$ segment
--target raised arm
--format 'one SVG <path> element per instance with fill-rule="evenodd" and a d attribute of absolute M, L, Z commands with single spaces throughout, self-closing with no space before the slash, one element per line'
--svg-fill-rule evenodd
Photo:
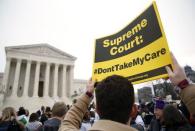
<path fill-rule="evenodd" d="M 61 124 L 59 131 L 79 131 L 80 129 L 81 124 L 83 117 L 86 112 L 91 101 L 93 97 L 94 87 L 94 82 L 91 80 L 89 80 L 87 84 L 87 92 L 80 97 L 77 101 L 71 108 L 67 113 L 64 119 Z"/>
<path fill-rule="evenodd" d="M 195 84 L 189 83 L 187 79 L 186 75 L 183 69 L 178 63 L 175 57 L 172 54 L 172 59 L 174 68 L 173 71 L 169 68 L 171 67 L 166 67 L 166 69 L 168 73 L 170 80 L 174 85 L 180 87 L 181 89 L 181 91 L 180 96 L 182 101 L 184 102 L 188 109 L 191 114 L 195 116 Z"/>

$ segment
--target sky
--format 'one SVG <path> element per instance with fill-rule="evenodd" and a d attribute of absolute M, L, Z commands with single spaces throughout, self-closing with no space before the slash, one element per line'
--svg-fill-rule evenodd
<path fill-rule="evenodd" d="M 75 63 L 74 78 L 79 79 L 88 79 L 92 73 L 93 55 L 95 39 L 116 33 L 126 26 L 128 24 L 153 2 L 151 0 L 0 0 L 0 72 L 4 72 L 5 62 L 5 52 L 4 48 L 7 46 L 12 46 L 32 44 L 47 43 L 67 53 L 77 57 L 77 59 Z M 195 68 L 195 27 L 194 23 L 195 19 L 195 0 L 156 0 L 158 8 L 170 50 L 172 51 L 182 66 L 189 65 Z"/>

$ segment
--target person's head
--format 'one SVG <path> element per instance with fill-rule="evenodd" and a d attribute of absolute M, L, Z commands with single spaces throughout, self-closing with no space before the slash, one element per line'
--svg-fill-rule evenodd
<path fill-rule="evenodd" d="M 39 109 L 36 113 L 38 116 L 39 118 L 41 115 L 41 111 Z"/>
<path fill-rule="evenodd" d="M 65 115 L 67 111 L 67 108 L 64 102 L 57 102 L 53 105 L 52 110 L 52 115 L 53 117 L 57 117 L 64 118 Z"/>
<path fill-rule="evenodd" d="M 37 113 L 33 113 L 30 115 L 29 122 L 32 122 L 39 121 L 38 116 L 38 114 Z"/>
<path fill-rule="evenodd" d="M 77 99 L 73 99 L 72 103 L 75 104 L 77 101 Z"/>
<path fill-rule="evenodd" d="M 68 111 L 70 109 L 70 105 L 68 103 L 67 107 Z"/>
<path fill-rule="evenodd" d="M 22 115 L 26 115 L 26 109 L 25 111 L 24 107 L 20 107 L 18 112 L 18 116 Z"/>
<path fill-rule="evenodd" d="M 154 112 L 156 119 L 161 119 L 163 114 L 163 109 L 165 106 L 165 102 L 162 100 L 156 100 L 155 103 Z"/>
<path fill-rule="evenodd" d="M 51 109 L 48 105 L 45 110 L 45 112 L 51 112 Z"/>
<path fill-rule="evenodd" d="M 183 116 L 185 115 L 182 115 L 180 111 L 173 106 L 171 105 L 167 105 L 163 110 L 163 119 L 164 123 L 166 126 L 167 127 L 171 127 L 183 125 L 186 123 L 187 123 L 187 119 Z"/>
<path fill-rule="evenodd" d="M 51 109 L 48 105 L 47 107 L 46 105 L 45 114 L 48 118 L 51 118 L 51 113 L 52 115 L 51 110 Z"/>
<path fill-rule="evenodd" d="M 16 118 L 16 113 L 13 107 L 7 107 L 5 108 L 4 108 L 2 112 L 2 116 L 1 121 L 9 121 L 13 119 L 14 118 Z"/>
<path fill-rule="evenodd" d="M 45 107 L 43 106 L 41 106 L 41 110 L 44 114 L 45 110 Z"/>
<path fill-rule="evenodd" d="M 29 110 L 27 108 L 25 111 L 26 113 L 27 118 L 29 115 Z"/>
<path fill-rule="evenodd" d="M 105 119 L 114 121 L 119 122 L 125 124 L 129 121 L 130 116 L 134 103 L 134 89 L 132 84 L 124 77 L 117 75 L 113 75 L 106 78 L 97 84 L 96 87 L 95 94 L 96 92 L 96 101 L 97 111 L 100 117 L 100 119 Z"/>

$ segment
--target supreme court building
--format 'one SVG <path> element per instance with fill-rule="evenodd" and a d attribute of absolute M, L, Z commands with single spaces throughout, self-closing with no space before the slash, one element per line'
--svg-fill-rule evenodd
<path fill-rule="evenodd" d="M 2 74 L 1 72 L 0 88 L 0 92 L 1 98 L 0 96 L 1 109 L 8 106 L 12 106 L 18 109 L 18 107 L 23 106 L 31 111 L 35 111 L 39 109 L 42 105 L 47 106 L 51 106 L 57 101 L 63 101 L 67 104 L 70 104 L 73 96 L 77 95 L 83 91 L 86 86 L 86 80 L 74 80 L 74 65 L 76 57 L 66 53 L 48 44 L 35 44 L 33 45 L 27 45 L 17 46 L 5 47 L 6 57 L 6 61 L 5 72 Z"/>

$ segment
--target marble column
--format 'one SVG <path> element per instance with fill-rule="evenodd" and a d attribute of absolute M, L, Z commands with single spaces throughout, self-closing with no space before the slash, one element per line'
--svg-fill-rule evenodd
<path fill-rule="evenodd" d="M 51 64 L 50 63 L 46 63 L 46 67 L 45 76 L 44 89 L 44 97 L 49 97 L 49 86 L 50 72 L 50 66 Z"/>
<path fill-rule="evenodd" d="M 9 75 L 11 63 L 11 58 L 7 57 L 6 59 L 6 63 L 4 75 L 3 80 L 3 88 L 2 86 L 3 90 L 2 88 L 3 92 L 6 92 L 7 88 L 8 90 L 8 85 Z"/>
<path fill-rule="evenodd" d="M 65 65 L 63 65 L 62 70 L 62 89 L 61 87 L 62 91 L 62 97 L 66 97 L 66 93 L 67 95 L 66 90 L 67 92 L 66 85 L 66 80 L 67 82 L 66 76 L 66 72 L 67 66 Z"/>
<path fill-rule="evenodd" d="M 54 89 L 53 87 L 54 91 L 53 97 L 54 95 L 54 97 L 58 97 L 58 74 L 59 64 L 55 64 L 54 73 L 54 87 L 53 85 Z"/>
<path fill-rule="evenodd" d="M 29 83 L 30 77 L 31 65 L 31 61 L 29 60 L 27 60 L 26 70 L 24 84 L 24 89 L 23 96 L 28 97 Z"/>
<path fill-rule="evenodd" d="M 39 84 L 40 70 L 40 66 L 41 64 L 38 60 L 36 63 L 35 75 L 34 88 L 33 96 L 36 97 L 38 97 L 38 88 Z"/>
<path fill-rule="evenodd" d="M 67 93 L 68 95 L 69 98 L 72 94 L 71 95 L 72 91 L 71 91 L 73 87 L 74 71 L 74 66 L 72 65 L 70 66 L 69 79 L 69 87 L 67 88 L 69 88 Z"/>
<path fill-rule="evenodd" d="M 17 61 L 16 67 L 14 81 L 12 93 L 12 97 L 17 97 L 17 91 L 19 82 L 20 74 L 21 64 L 22 60 L 21 59 L 17 59 L 16 63 Z"/>

